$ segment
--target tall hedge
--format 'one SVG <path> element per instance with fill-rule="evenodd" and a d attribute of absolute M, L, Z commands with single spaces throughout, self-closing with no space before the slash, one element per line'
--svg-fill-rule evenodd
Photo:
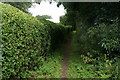
<path fill-rule="evenodd" d="M 57 24 L 50 21 L 44 20 L 38 20 L 34 17 L 21 11 L 18 9 L 10 5 L 6 4 L 0 3 L 0 13 L 2 14 L 2 18 L 0 21 L 2 27 L 0 32 L 0 36 L 3 38 L 0 41 L 2 44 L 1 43 L 0 48 L 2 55 L 3 59 L 2 68 L 2 75 L 3 79 L 8 78 L 16 78 L 14 77 L 20 78 L 24 78 L 28 73 L 26 72 L 36 70 L 43 64 L 43 57 L 46 57 L 47 52 L 48 54 L 49 49 L 53 49 L 57 47 L 58 44 L 62 42 L 65 38 L 65 37 L 70 31 L 71 27 L 65 26 L 64 26 L 61 24 Z"/>
<path fill-rule="evenodd" d="M 67 36 L 71 31 L 72 27 L 70 26 L 65 26 L 59 23 L 54 23 L 48 20 L 43 19 L 39 19 L 39 17 L 37 17 L 38 20 L 44 24 L 45 27 L 46 25 L 46 29 L 48 32 L 49 37 L 50 35 L 50 48 L 51 50 L 55 50 L 59 45 L 60 44 L 65 40 L 65 36 L 66 38 Z"/>
<path fill-rule="evenodd" d="M 2 51 L 1 52 L 4 59 L 3 58 L 2 68 L 2 72 L 3 78 L 23 77 L 24 77 L 23 73 L 25 74 L 29 70 L 35 70 L 43 63 L 41 62 L 42 56 L 40 55 L 46 54 L 49 48 L 50 41 L 48 34 L 47 30 L 46 30 L 44 25 L 41 23 L 34 17 L 23 12 L 18 9 L 7 4 L 0 3 L 0 13 L 2 13 L 2 19 L 0 20 L 2 27 L 0 36 L 2 37 L 1 42 L 2 43 L 1 47 Z"/>

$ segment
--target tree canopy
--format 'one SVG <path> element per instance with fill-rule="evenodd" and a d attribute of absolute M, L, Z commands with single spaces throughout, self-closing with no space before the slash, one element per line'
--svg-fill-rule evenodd
<path fill-rule="evenodd" d="M 29 9 L 32 5 L 32 2 L 4 2 L 11 5 L 19 9 L 24 12 L 29 13 L 28 11 L 28 7 Z"/>
<path fill-rule="evenodd" d="M 95 24 L 98 24 L 103 22 L 105 23 L 109 23 L 118 17 L 119 19 L 120 15 L 120 14 L 117 13 L 120 13 L 120 4 L 118 3 L 101 3 L 103 2 L 99 3 L 89 3 L 91 2 L 87 3 L 83 3 L 77 2 L 78 3 L 74 2 L 70 3 L 69 1 L 69 3 L 63 2 L 64 3 L 60 3 L 57 5 L 63 4 L 63 5 L 65 8 L 67 12 L 66 17 L 67 15 L 67 21 L 68 23 L 66 24 L 72 24 L 74 26 L 81 26 L 79 25 L 80 23 L 84 24 L 85 22 L 85 25 L 92 26 Z"/>

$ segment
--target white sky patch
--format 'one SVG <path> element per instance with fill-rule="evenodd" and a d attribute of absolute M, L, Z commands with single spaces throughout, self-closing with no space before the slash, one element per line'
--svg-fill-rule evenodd
<path fill-rule="evenodd" d="M 32 4 L 36 6 L 34 6 L 28 9 L 29 11 L 30 12 L 31 12 L 33 16 L 42 15 L 48 15 L 52 17 L 53 18 L 48 20 L 52 21 L 56 23 L 59 23 L 59 20 L 60 16 L 65 15 L 66 11 L 64 9 L 63 5 L 61 5 L 58 7 L 57 8 L 57 3 L 56 2 L 52 2 L 51 4 L 47 1 L 43 1 L 39 4 L 41 5 L 34 3 Z"/>

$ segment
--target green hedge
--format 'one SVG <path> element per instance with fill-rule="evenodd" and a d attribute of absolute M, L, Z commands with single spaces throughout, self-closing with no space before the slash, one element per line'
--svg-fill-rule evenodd
<path fill-rule="evenodd" d="M 39 19 L 39 17 L 36 18 L 46 26 L 46 30 L 47 30 L 51 39 L 50 42 L 51 40 L 50 44 L 51 42 L 51 47 L 50 45 L 51 50 L 52 50 L 56 49 L 59 45 L 60 44 L 64 41 L 66 36 L 71 32 L 72 27 L 70 26 L 65 26 L 59 23 L 54 23 L 48 20 L 42 19 L 43 20 Z"/>
<path fill-rule="evenodd" d="M 2 69 L 3 78 L 23 77 L 25 76 L 22 74 L 27 74 L 27 71 L 30 70 L 36 70 L 42 63 L 41 59 L 42 59 L 41 55 L 46 54 L 49 48 L 50 41 L 47 30 L 46 30 L 44 25 L 38 21 L 35 17 L 32 17 L 32 16 L 25 13 L 24 13 L 16 8 L 11 6 L 7 4 L 0 3 L 0 13 L 2 13 L 2 18 L 0 22 L 2 23 L 2 28 L 0 36 L 2 37 L 1 43 L 2 43 L 1 47 L 2 51 L 1 52 L 4 59 L 3 58 Z"/>
<path fill-rule="evenodd" d="M 63 41 L 64 41 L 66 35 L 71 31 L 71 27 L 67 26 L 63 26 L 62 24 L 57 24 L 47 20 L 38 20 L 30 15 L 23 12 L 16 8 L 11 6 L 11 5 L 0 3 L 0 13 L 2 14 L 2 18 L 0 21 L 2 28 L 0 32 L 0 36 L 3 38 L 0 41 L 2 44 L 0 47 L 3 59 L 2 68 L 2 75 L 3 79 L 8 78 L 23 78 L 27 76 L 25 75 L 29 75 L 29 71 L 37 70 L 43 63 L 44 60 L 43 60 L 46 56 L 47 52 L 48 54 L 49 49 L 54 49 Z"/>

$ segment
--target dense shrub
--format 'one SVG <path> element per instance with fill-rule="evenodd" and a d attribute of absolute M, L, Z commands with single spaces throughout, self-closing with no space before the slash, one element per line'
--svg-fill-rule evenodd
<path fill-rule="evenodd" d="M 99 46 L 105 50 L 108 52 L 106 53 L 111 53 L 112 51 L 116 51 L 120 52 L 119 48 L 120 49 L 119 41 L 120 39 L 118 36 L 120 36 L 120 34 L 117 32 L 119 31 L 118 24 L 116 23 L 108 25 L 104 24 L 101 24 L 95 27 L 96 28 L 91 28 L 88 30 L 88 34 L 90 38 L 91 38 L 95 37 L 97 40 L 98 46 Z"/>
<path fill-rule="evenodd" d="M 119 43 L 120 39 L 119 35 L 120 37 L 120 32 L 119 34 L 120 30 L 119 28 L 118 21 L 116 20 L 112 23 L 114 24 L 103 24 L 105 23 L 101 24 L 97 25 L 98 26 L 91 27 L 85 30 L 86 29 L 81 30 L 79 30 L 83 28 L 78 28 L 78 31 L 77 36 L 79 36 L 78 41 L 79 45 L 81 49 L 80 49 L 82 53 L 86 54 L 86 53 L 90 52 L 97 57 L 99 55 L 103 55 L 100 53 L 107 54 L 113 57 L 113 55 L 118 54 L 120 53 L 120 45 Z"/>
<path fill-rule="evenodd" d="M 67 35 L 67 33 L 68 35 L 70 31 L 71 33 L 71 28 L 73 27 L 69 26 L 65 26 L 59 23 L 54 23 L 48 20 L 42 19 L 42 20 L 38 18 L 36 18 L 46 26 L 46 30 L 47 30 L 51 39 L 50 42 L 51 40 L 51 46 L 50 46 L 53 51 L 56 47 L 57 48 L 58 45 L 65 40 L 65 38 Z"/>
<path fill-rule="evenodd" d="M 3 38 L 0 40 L 2 44 L 0 47 L 3 59 L 2 68 L 2 73 L 3 79 L 8 78 L 13 78 L 18 77 L 23 78 L 27 75 L 29 75 L 28 72 L 30 71 L 37 70 L 43 63 L 43 58 L 45 58 L 50 48 L 53 49 L 55 49 L 60 42 L 64 41 L 66 35 L 70 32 L 71 28 L 70 26 L 64 26 L 61 24 L 57 24 L 47 20 L 39 20 L 39 21 L 34 17 L 23 12 L 18 9 L 7 4 L 0 3 L 0 12 L 2 15 L 2 19 L 0 20 L 2 28 L 0 35 Z"/>
<path fill-rule="evenodd" d="M 78 59 L 82 59 L 82 60 L 85 64 L 87 66 L 93 65 L 92 66 L 88 68 L 91 69 L 94 73 L 89 77 L 94 76 L 94 78 L 98 76 L 98 78 L 119 78 L 119 69 L 118 71 L 119 62 L 120 46 L 119 41 L 120 43 L 120 35 L 119 22 L 118 20 L 114 20 L 114 21 L 111 25 L 111 23 L 106 24 L 108 23 L 101 23 L 98 25 L 90 27 L 86 26 L 83 26 L 83 25 L 77 28 L 76 40 L 77 46 L 76 50 L 78 50 L 75 52 L 80 53 L 81 57 Z M 88 70 L 89 73 L 92 71 Z M 87 71 L 87 67 L 85 70 Z M 82 64 L 80 63 L 79 63 L 80 65 Z M 79 71 L 81 71 L 80 69 Z M 95 77 L 94 75 L 95 74 Z"/>
<path fill-rule="evenodd" d="M 1 52 L 4 59 L 3 58 L 2 69 L 3 78 L 23 77 L 25 76 L 22 74 L 27 74 L 27 71 L 30 70 L 36 70 L 42 63 L 41 58 L 42 60 L 42 56 L 40 55 L 46 54 L 49 48 L 49 40 L 50 40 L 48 36 L 47 37 L 47 32 L 44 25 L 41 23 L 35 18 L 25 13 L 24 13 L 16 8 L 11 6 L 7 4 L 0 3 L 0 13 L 2 13 L 2 18 L 0 22 L 2 23 L 2 28 L 0 36 L 2 37 L 1 44 L 2 42 L 1 49 L 2 49 Z"/>

